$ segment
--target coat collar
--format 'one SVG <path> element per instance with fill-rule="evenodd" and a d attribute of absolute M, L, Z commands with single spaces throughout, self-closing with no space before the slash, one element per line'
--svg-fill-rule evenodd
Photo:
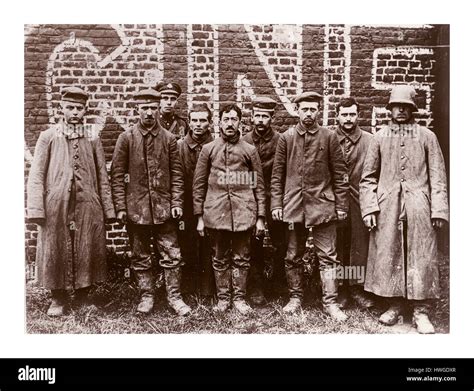
<path fill-rule="evenodd" d="M 300 135 L 304 135 L 307 132 L 314 134 L 319 130 L 319 124 L 316 122 L 311 128 L 307 129 L 302 126 L 300 122 L 298 122 L 298 123 L 295 128 L 296 128 L 296 130 Z"/>
<path fill-rule="evenodd" d="M 206 136 L 201 143 L 199 143 L 191 137 L 190 131 L 184 138 L 184 141 L 188 146 L 190 149 L 194 149 L 199 145 L 203 145 L 208 143 L 212 141 L 213 139 L 213 137 L 210 131 L 208 131 Z"/>
<path fill-rule="evenodd" d="M 257 143 L 262 139 L 267 142 L 271 140 L 273 137 L 275 132 L 274 131 L 270 126 L 270 128 L 266 133 L 265 135 L 262 135 L 258 133 L 255 127 L 254 127 L 251 132 L 251 134 L 252 140 L 256 143 Z"/>
<path fill-rule="evenodd" d="M 339 126 L 336 131 L 339 143 L 341 143 L 347 138 L 353 143 L 351 144 L 356 144 L 359 140 L 362 134 L 362 130 L 357 126 L 352 133 L 347 133 L 343 131 Z"/>
<path fill-rule="evenodd" d="M 143 126 L 142 125 L 140 121 L 137 124 L 137 128 L 144 137 L 149 133 L 150 133 L 154 136 L 157 136 L 161 128 L 161 126 L 159 123 L 159 121 L 157 121 L 155 125 L 152 129 L 148 129 Z"/>

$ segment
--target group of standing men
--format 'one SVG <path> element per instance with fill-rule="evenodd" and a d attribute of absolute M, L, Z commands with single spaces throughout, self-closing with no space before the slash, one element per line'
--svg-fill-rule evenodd
<path fill-rule="evenodd" d="M 153 248 L 163 270 L 168 304 L 178 315 L 185 316 L 192 311 L 182 298 L 183 289 L 207 296 L 218 295 L 214 311 L 224 312 L 232 306 L 243 315 L 253 312 L 246 299 L 249 295 L 253 306 L 265 303 L 263 287 L 263 238 L 267 227 L 274 252 L 274 280 L 286 281 L 289 299 L 282 312 L 292 314 L 301 309 L 303 293 L 303 259 L 310 229 L 320 273 L 323 311 L 335 321 L 346 321 L 341 291 L 347 292 L 358 305 L 370 309 L 378 295 L 387 298 L 388 307 L 378 320 L 392 326 L 410 303 L 413 308 L 413 322 L 421 334 L 435 331 L 428 317 L 431 300 L 439 297 L 436 232 L 448 219 L 447 185 L 443 156 L 434 133 L 414 121 L 413 114 L 417 109 L 413 87 L 399 84 L 393 88 L 387 108 L 391 113 L 391 122 L 373 135 L 358 127 L 359 105 L 353 98 L 343 98 L 337 106 L 338 128 L 331 129 L 318 125 L 322 96 L 315 92 L 304 92 L 293 100 L 300 121 L 280 134 L 270 126 L 278 103 L 268 97 L 256 97 L 252 103 L 252 130 L 241 136 L 241 110 L 236 103 L 223 104 L 219 112 L 220 135 L 214 139 L 211 132 L 212 113 L 205 104 L 193 105 L 189 111 L 188 121 L 176 115 L 174 108 L 181 91 L 177 83 L 161 82 L 154 88 L 143 89 L 133 95 L 138 122 L 119 136 L 112 159 L 110 186 L 99 136 L 83 123 L 88 96 L 81 88 L 72 87 L 63 89 L 61 103 L 62 119 L 58 124 L 40 134 L 28 180 L 28 218 L 39 225 L 37 253 L 38 281 L 53 294 L 48 315 L 59 316 L 65 313 L 70 290 L 79 303 L 87 302 L 89 286 L 106 278 L 105 222 L 117 220 L 126 224 L 132 256 L 131 264 L 141 293 L 137 312 L 150 313 L 154 305 Z M 340 269 L 348 266 L 360 267 L 364 275 L 363 280 L 337 281 Z M 338 250 L 346 248 L 347 257 Z"/>

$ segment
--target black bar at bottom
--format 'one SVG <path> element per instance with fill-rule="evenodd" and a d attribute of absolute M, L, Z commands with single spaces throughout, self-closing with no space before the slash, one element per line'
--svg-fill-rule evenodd
<path fill-rule="evenodd" d="M 382 386 L 400 386 L 404 389 L 455 390 L 474 390 L 474 359 L 443 359 L 438 359 L 0 359 L 0 390 L 35 389 L 66 389 L 89 386 L 125 386 L 212 385 L 273 385 L 281 387 L 311 385 L 332 386 L 330 385 L 349 386 L 366 390 L 378 389 Z"/>

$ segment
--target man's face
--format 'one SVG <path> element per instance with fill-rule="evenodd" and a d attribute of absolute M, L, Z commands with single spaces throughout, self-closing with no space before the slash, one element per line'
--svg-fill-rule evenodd
<path fill-rule="evenodd" d="M 158 102 L 152 102 L 148 103 L 139 104 L 137 109 L 139 114 L 142 125 L 147 128 L 150 128 L 154 126 L 157 120 L 159 110 L 159 106 Z"/>
<path fill-rule="evenodd" d="M 169 114 L 174 113 L 174 111 L 177 101 L 177 97 L 175 94 L 166 93 L 162 94 L 161 93 L 160 106 L 160 110 L 161 114 Z"/>
<path fill-rule="evenodd" d="M 74 102 L 63 101 L 61 104 L 62 113 L 63 113 L 65 121 L 68 124 L 75 125 L 81 123 L 87 107 L 83 104 Z"/>
<path fill-rule="evenodd" d="M 222 131 L 226 136 L 230 137 L 236 134 L 238 131 L 240 120 L 236 111 L 235 110 L 231 110 L 231 111 L 226 113 L 226 112 L 223 113 L 220 122 L 220 127 Z"/>
<path fill-rule="evenodd" d="M 192 132 L 194 136 L 199 136 L 205 133 L 209 130 L 210 123 L 208 119 L 208 113 L 205 111 L 201 112 L 191 112 L 190 114 L 189 125 Z"/>
<path fill-rule="evenodd" d="M 347 132 L 352 132 L 356 128 L 358 121 L 358 111 L 356 105 L 353 105 L 349 107 L 340 107 L 338 115 L 338 121 L 341 128 L 342 129 Z"/>
<path fill-rule="evenodd" d="M 402 103 L 396 103 L 391 106 L 391 112 L 392 120 L 397 123 L 400 124 L 404 124 L 409 122 L 412 118 L 414 109 L 411 105 Z"/>
<path fill-rule="evenodd" d="M 252 121 L 257 130 L 261 133 L 266 133 L 266 132 L 270 127 L 272 116 L 268 113 L 270 112 L 254 110 L 252 114 Z"/>
<path fill-rule="evenodd" d="M 305 127 L 309 127 L 313 126 L 316 122 L 319 111 L 319 102 L 310 102 L 304 101 L 299 103 L 297 111 L 301 122 Z"/>

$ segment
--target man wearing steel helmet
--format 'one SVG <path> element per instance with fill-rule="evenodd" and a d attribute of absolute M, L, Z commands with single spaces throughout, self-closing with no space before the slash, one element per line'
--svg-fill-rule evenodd
<path fill-rule="evenodd" d="M 444 226 L 448 219 L 447 183 L 443 155 L 436 136 L 433 132 L 415 122 L 413 114 L 417 109 L 415 99 L 416 91 L 409 85 L 398 85 L 393 88 L 387 108 L 391 113 L 391 122 L 374 135 L 368 150 L 360 183 L 360 195 L 361 211 L 364 222 L 370 231 L 370 237 L 365 286 L 365 290 L 387 298 L 390 307 L 379 318 L 380 322 L 387 325 L 395 324 L 405 307 L 410 303 L 413 309 L 413 322 L 419 333 L 433 333 L 435 330 L 428 317 L 431 300 L 439 297 L 439 279 L 436 231 Z"/>

